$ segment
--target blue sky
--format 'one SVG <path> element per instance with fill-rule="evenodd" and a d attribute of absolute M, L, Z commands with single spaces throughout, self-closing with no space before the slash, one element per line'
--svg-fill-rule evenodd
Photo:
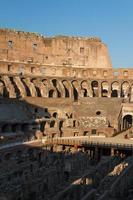
<path fill-rule="evenodd" d="M 62 35 L 95 36 L 100 37 L 103 41 L 108 46 L 113 66 L 117 68 L 124 67 L 133 67 L 133 0 L 0 0 L 0 27 L 5 28 L 12 28 L 14 29 L 41 33 L 47 36 L 58 35 Z"/>

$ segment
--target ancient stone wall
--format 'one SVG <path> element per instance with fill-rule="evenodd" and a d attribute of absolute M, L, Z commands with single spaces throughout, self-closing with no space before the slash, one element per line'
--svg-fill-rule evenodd
<path fill-rule="evenodd" d="M 53 141 L 53 138 L 64 137 L 72 137 L 79 136 L 88 138 L 92 137 L 110 137 L 123 131 L 130 129 L 133 123 L 133 114 L 132 110 L 133 104 L 133 69 L 112 69 L 111 63 L 106 45 L 102 43 L 100 39 L 96 38 L 68 37 L 64 36 L 46 37 L 38 34 L 12 30 L 0 29 L 0 126 L 0 195 L 6 197 L 10 200 L 41 200 L 50 199 L 60 188 L 57 187 L 65 187 L 64 182 L 69 185 L 68 176 L 74 180 L 72 176 L 82 172 L 87 168 L 90 161 L 85 152 L 81 155 L 71 155 L 70 150 L 78 151 L 78 146 L 70 147 L 65 144 L 57 146 L 48 145 L 47 141 Z M 70 199 L 75 198 L 80 198 L 80 188 L 77 189 L 76 194 L 70 193 Z M 94 149 L 90 149 L 90 158 L 97 157 L 93 154 Z M 87 194 L 87 190 L 81 187 L 81 192 Z M 56 153 L 51 152 L 55 148 Z M 47 149 L 43 148 L 47 144 Z M 58 155 L 57 151 L 61 151 Z"/>
<path fill-rule="evenodd" d="M 0 155 L 1 160 L 0 167 L 0 195 L 3 194 L 7 197 L 8 200 L 47 200 L 51 198 L 63 185 L 69 184 L 69 179 L 73 179 L 74 174 L 80 174 L 82 170 L 85 170 L 90 162 L 88 155 L 77 153 L 78 154 L 62 153 L 58 153 L 47 150 L 42 146 L 34 143 L 34 145 L 29 145 L 19 146 L 1 150 Z M 70 169 L 66 168 L 66 162 L 70 164 Z"/>
<path fill-rule="evenodd" d="M 6 59 L 5 60 L 25 62 L 42 63 L 56 65 L 69 65 L 81 67 L 84 66 L 87 68 L 110 68 L 111 64 L 106 45 L 103 44 L 100 39 L 94 38 L 69 37 L 65 36 L 58 36 L 50 38 L 41 36 L 42 35 L 37 34 L 24 32 L 1 29 L 0 32 L 0 60 Z"/>

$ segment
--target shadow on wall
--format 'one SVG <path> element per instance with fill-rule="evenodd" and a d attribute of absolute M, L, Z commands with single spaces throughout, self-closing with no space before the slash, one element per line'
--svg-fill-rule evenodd
<path fill-rule="evenodd" d="M 56 135 L 59 136 L 62 132 L 63 121 L 59 118 L 58 114 L 57 109 L 52 109 L 52 111 L 49 111 L 48 107 L 43 107 L 28 103 L 28 102 L 24 100 L 10 99 L 0 99 L 0 112 L 3 113 L 0 117 L 0 144 L 10 143 L 15 142 L 25 142 L 32 141 L 37 139 L 41 139 L 49 134 L 50 135 L 53 137 Z M 52 136 L 52 132 L 54 133 L 53 136 Z"/>

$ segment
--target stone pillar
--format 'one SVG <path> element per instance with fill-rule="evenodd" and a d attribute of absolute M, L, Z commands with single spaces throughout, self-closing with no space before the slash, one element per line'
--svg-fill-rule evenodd
<path fill-rule="evenodd" d="M 88 154 L 91 158 L 91 150 L 88 150 Z"/>
<path fill-rule="evenodd" d="M 111 84 L 110 82 L 108 89 L 108 96 L 110 99 L 111 95 Z"/>
<path fill-rule="evenodd" d="M 111 156 L 114 156 L 114 148 L 111 148 Z"/>
<path fill-rule="evenodd" d="M 98 97 L 99 97 L 103 96 L 101 94 L 101 82 L 98 82 Z"/>
<path fill-rule="evenodd" d="M 123 129 L 123 118 L 122 118 L 120 123 L 121 125 L 121 130 L 120 131 L 124 130 Z"/>
<path fill-rule="evenodd" d="M 122 97 L 121 96 L 121 91 L 119 87 L 118 89 L 118 98 Z"/>

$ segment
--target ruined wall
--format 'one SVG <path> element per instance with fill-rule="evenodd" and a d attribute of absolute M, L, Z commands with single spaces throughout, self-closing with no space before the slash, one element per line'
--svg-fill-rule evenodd
<path fill-rule="evenodd" d="M 90 38 L 72 37 L 60 36 L 49 38 L 37 34 L 11 30 L 1 29 L 0 34 L 0 99 L 6 99 L 11 98 L 24 100 L 36 106 L 31 113 L 36 118 L 42 119 L 46 118 L 44 110 L 47 109 L 51 114 L 45 123 L 47 133 L 59 136 L 89 135 L 92 128 L 100 128 L 99 132 L 105 135 L 107 131 L 109 136 L 113 134 L 114 129 L 118 129 L 118 120 L 114 118 L 115 124 L 110 117 L 114 106 L 110 102 L 109 105 L 112 111 L 106 112 L 104 108 L 99 109 L 100 107 L 91 111 L 90 104 L 88 104 L 89 98 L 98 97 L 96 98 L 106 97 L 110 98 L 108 102 L 113 101 L 110 99 L 116 97 L 119 99 L 124 98 L 124 101 L 132 100 L 133 92 L 133 84 L 132 79 L 133 73 L 133 69 L 121 69 L 113 70 L 111 66 L 107 48 L 98 38 Z M 81 110 L 83 104 L 84 109 L 81 116 L 77 110 L 74 114 L 74 107 L 77 102 L 78 110 Z M 104 105 L 103 100 L 99 102 L 99 100 L 94 104 L 99 105 Z M 53 116 L 53 113 L 57 115 L 56 120 Z M 77 116 L 81 117 L 82 123 L 81 123 Z M 116 116 L 119 116 L 120 109 L 119 109 Z M 80 134 L 78 129 L 80 125 L 81 129 Z M 53 102 L 58 104 L 53 106 Z M 100 112 L 100 115 L 95 113 Z M 38 107 L 41 105 L 42 109 Z M 85 125 L 81 126 L 81 124 L 87 124 Z M 1 128 L 3 131 L 3 124 Z"/>
<path fill-rule="evenodd" d="M 63 185 L 69 184 L 69 178 L 74 179 L 73 174 L 80 174 L 84 170 L 90 165 L 90 160 L 88 154 L 79 153 L 75 154 L 65 153 L 58 152 L 58 153 L 47 150 L 41 145 L 35 144 L 30 145 L 26 145 L 0 150 L 0 162 L 1 160 L 0 167 L 0 200 L 3 193 L 8 200 L 46 200 L 51 199 L 54 194 L 60 190 Z M 70 168 L 68 172 L 66 168 L 66 162 L 70 164 Z M 67 177 L 65 172 L 67 172 L 69 177 Z"/>
<path fill-rule="evenodd" d="M 66 177 L 64 176 L 65 164 L 64 157 L 67 156 L 67 161 L 71 160 L 72 174 L 76 175 L 78 171 L 85 170 L 88 166 L 89 159 L 84 156 L 67 155 L 62 146 L 60 147 L 62 152 L 59 154 L 51 152 L 52 148 L 49 147 L 50 151 L 46 151 L 42 143 L 45 143 L 47 138 L 53 138 L 65 136 L 91 136 L 91 134 L 97 136 L 113 136 L 120 126 L 122 131 L 122 117 L 130 113 L 131 106 L 130 105 L 133 100 L 133 69 L 112 69 L 112 68 L 106 45 L 102 43 L 100 39 L 96 38 L 87 38 L 59 36 L 49 38 L 37 34 L 1 29 L 0 33 L 0 133 L 0 193 L 9 194 L 9 199 L 18 200 L 39 200 L 50 199 L 49 194 L 55 194 Z M 125 119 L 128 129 L 131 124 Z M 125 102 L 129 104 L 124 107 Z M 69 151 L 69 146 L 65 149 Z M 74 150 L 78 148 L 73 147 Z"/>
<path fill-rule="evenodd" d="M 0 32 L 0 60 L 16 61 L 25 62 L 42 63 L 54 65 L 64 65 L 81 67 L 83 66 L 86 68 L 111 68 L 111 64 L 106 45 L 102 43 L 100 39 L 96 38 L 86 38 L 76 37 L 58 36 L 49 38 L 42 36 L 38 34 L 24 32 L 1 29 Z"/>

